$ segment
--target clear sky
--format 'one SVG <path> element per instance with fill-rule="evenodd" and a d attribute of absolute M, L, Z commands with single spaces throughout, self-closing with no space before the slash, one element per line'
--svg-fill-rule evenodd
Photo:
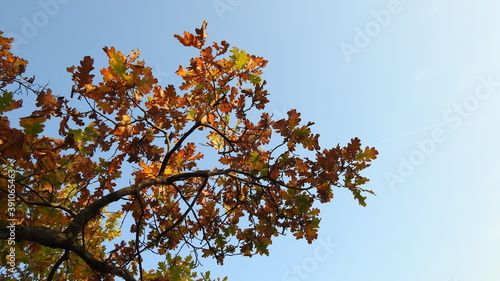
<path fill-rule="evenodd" d="M 204 19 L 208 22 L 209 41 L 226 40 L 232 45 L 270 60 L 265 74 L 271 96 L 270 111 L 278 116 L 293 107 L 303 113 L 303 120 L 313 120 L 323 146 L 333 146 L 358 136 L 364 145 L 375 146 L 381 155 L 365 173 L 371 180 L 367 188 L 375 190 L 378 196 L 369 196 L 367 208 L 360 207 L 344 190 L 338 190 L 332 203 L 322 206 L 322 220 L 319 240 L 311 245 L 291 237 L 282 237 L 275 240 L 269 257 L 228 258 L 223 268 L 206 261 L 203 270 L 210 270 L 217 276 L 229 276 L 231 281 L 268 280 L 297 281 L 301 280 L 376 281 L 493 281 L 500 280 L 500 115 L 500 29 L 499 2 L 492 0 L 465 1 L 437 0 L 309 1 L 218 0 L 192 1 L 82 1 L 60 0 L 16 1 L 0 0 L 0 29 L 18 41 L 16 54 L 29 61 L 29 73 L 36 74 L 39 83 L 48 82 L 56 94 L 68 94 L 71 83 L 66 67 L 77 64 L 86 54 L 94 57 L 99 67 L 107 62 L 102 46 L 113 46 L 124 52 L 139 48 L 146 63 L 152 66 L 161 83 L 176 83 L 175 72 L 179 64 L 185 64 L 194 53 L 177 42 L 171 35 L 199 27 Z"/>

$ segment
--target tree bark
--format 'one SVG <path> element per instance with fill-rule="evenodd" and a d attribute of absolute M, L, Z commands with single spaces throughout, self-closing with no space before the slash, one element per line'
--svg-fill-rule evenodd
<path fill-rule="evenodd" d="M 68 235 L 63 232 L 54 230 L 44 226 L 33 226 L 15 225 L 13 233 L 15 234 L 14 241 L 19 242 L 27 241 L 34 242 L 47 247 L 72 251 L 85 261 L 92 269 L 98 272 L 106 274 L 112 274 L 121 277 L 127 281 L 135 281 L 131 274 L 124 268 L 119 268 L 105 262 L 96 259 L 86 250 L 72 239 L 69 238 Z M 3 224 L 4 225 L 0 225 L 0 239 L 7 240 L 11 237 L 12 230 L 12 226 Z"/>

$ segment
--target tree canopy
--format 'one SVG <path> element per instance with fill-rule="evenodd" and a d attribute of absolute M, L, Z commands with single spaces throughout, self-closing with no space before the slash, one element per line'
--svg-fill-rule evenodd
<path fill-rule="evenodd" d="M 213 257 L 221 265 L 227 256 L 266 254 L 274 236 L 291 234 L 310 243 L 316 238 L 320 223 L 320 211 L 317 204 L 331 201 L 335 187 L 348 189 L 360 205 L 365 206 L 366 193 L 374 193 L 361 187 L 369 180 L 360 174 L 377 155 L 376 149 L 362 146 L 358 137 L 343 146 L 321 148 L 318 134 L 312 133 L 313 122 L 303 122 L 298 110 L 290 110 L 285 118 L 277 120 L 265 110 L 269 97 L 262 74 L 267 60 L 231 46 L 226 42 L 207 44 L 206 23 L 193 32 L 175 36 L 182 45 L 200 50 L 198 55 L 175 72 L 183 80 L 179 86 L 159 84 L 150 67 L 140 60 L 138 49 L 126 55 L 112 47 L 103 48 L 110 64 L 96 77 L 93 58 L 85 55 L 78 65 L 67 68 L 74 83 L 70 93 L 60 95 L 24 76 L 28 62 L 10 53 L 12 38 L 0 37 L 0 193 L 0 232 L 2 256 L 11 262 L 1 274 L 19 280 L 113 280 L 118 277 L 128 280 L 212 280 L 209 272 L 199 273 L 195 270 L 201 257 Z M 157 268 L 145 267 L 145 256 L 152 253 L 163 257 Z"/>

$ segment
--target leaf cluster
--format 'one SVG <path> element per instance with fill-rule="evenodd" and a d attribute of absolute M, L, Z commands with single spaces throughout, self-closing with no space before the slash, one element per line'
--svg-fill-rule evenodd
<path fill-rule="evenodd" d="M 0 68 L 0 192 L 8 193 L 9 170 L 15 170 L 17 227 L 16 238 L 23 249 L 20 259 L 25 271 L 40 279 L 113 280 L 114 275 L 130 280 L 210 280 L 210 273 L 199 275 L 193 271 L 201 257 L 214 257 L 221 265 L 227 256 L 240 255 L 269 254 L 268 248 L 274 237 L 290 233 L 311 243 L 317 236 L 321 211 L 313 203 L 331 201 L 334 187 L 347 188 L 361 205 L 366 206 L 364 194 L 374 192 L 360 188 L 369 180 L 360 174 L 378 154 L 374 148 L 362 147 L 359 139 L 354 137 L 348 145 L 324 149 L 319 145 L 319 135 L 312 132 L 312 122 L 303 123 L 299 112 L 290 109 L 286 118 L 276 120 L 264 110 L 269 97 L 262 74 L 267 61 L 223 42 L 206 44 L 206 22 L 194 32 L 175 36 L 182 45 L 198 49 L 199 55 L 177 70 L 176 74 L 182 79 L 181 86 L 159 85 L 150 67 L 140 60 L 138 49 L 126 55 L 112 47 L 104 47 L 109 66 L 100 70 L 100 79 L 96 78 L 93 58 L 86 56 L 75 66 L 67 68 L 74 84 L 70 95 L 54 95 L 50 89 L 36 89 L 33 80 L 21 77 L 27 62 L 9 53 L 11 39 L 1 37 Z M 13 125 L 7 114 L 23 106 L 7 89 L 7 85 L 25 88 L 36 100 L 36 110 Z M 166 256 L 157 269 L 149 271 L 143 268 L 145 252 Z M 313 158 L 300 156 L 299 150 L 309 150 Z M 1 198 L 0 207 L 5 210 L 10 202 Z M 2 212 L 0 219 L 4 224 L 9 217 Z"/>

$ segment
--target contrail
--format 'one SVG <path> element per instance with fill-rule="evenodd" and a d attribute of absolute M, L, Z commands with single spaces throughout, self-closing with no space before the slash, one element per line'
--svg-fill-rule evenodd
<path fill-rule="evenodd" d="M 451 122 L 451 121 L 447 122 L 443 122 L 439 123 L 433 125 L 418 129 L 403 133 L 398 135 L 391 138 L 386 139 L 379 142 L 376 144 L 380 144 L 398 139 L 406 136 L 418 133 L 422 131 L 425 131 L 433 128 L 442 126 L 447 124 Z"/>

